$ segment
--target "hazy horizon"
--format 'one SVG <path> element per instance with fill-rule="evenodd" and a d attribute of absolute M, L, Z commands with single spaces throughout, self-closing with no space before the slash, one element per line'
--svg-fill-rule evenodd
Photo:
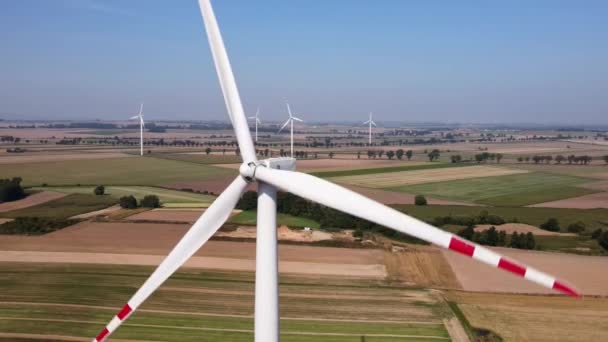
<path fill-rule="evenodd" d="M 297 114 L 307 121 L 364 121 L 369 111 L 374 111 L 378 121 L 569 125 L 608 125 L 608 48 L 605 43 L 608 37 L 608 2 L 590 0 L 581 5 L 570 1 L 548 1 L 500 3 L 386 0 L 374 5 L 366 1 L 313 2 L 300 0 L 286 3 L 277 0 L 257 1 L 213 1 L 248 115 L 261 106 L 261 120 L 280 121 L 285 117 L 284 98 L 288 98 Z M 151 120 L 227 120 L 225 110 L 196 1 L 166 2 L 162 1 L 58 0 L 28 0 L 0 3 L 0 118 L 44 120 L 124 120 L 136 112 L 142 100 L 146 117 Z"/>

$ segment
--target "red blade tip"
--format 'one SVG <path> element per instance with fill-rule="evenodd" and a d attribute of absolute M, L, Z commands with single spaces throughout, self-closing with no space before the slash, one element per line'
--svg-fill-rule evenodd
<path fill-rule="evenodd" d="M 580 294 L 570 287 L 569 287 L 558 281 L 555 281 L 553 285 L 553 289 L 564 293 L 570 296 L 576 297 L 579 298 L 581 297 Z"/>

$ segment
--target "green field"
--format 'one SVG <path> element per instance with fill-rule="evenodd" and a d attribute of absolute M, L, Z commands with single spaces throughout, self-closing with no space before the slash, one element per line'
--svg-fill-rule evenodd
<path fill-rule="evenodd" d="M 23 186 L 40 186 L 45 183 L 51 186 L 76 185 L 148 185 L 152 186 L 165 185 L 175 182 L 205 180 L 218 176 L 229 174 L 231 170 L 206 165 L 147 157 L 125 158 L 90 160 L 78 160 L 36 163 L 14 164 L 5 164 L 0 167 L 0 178 L 23 177 Z"/>
<path fill-rule="evenodd" d="M 444 206 L 436 205 L 426 206 L 404 205 L 397 205 L 396 208 L 422 220 L 429 221 L 433 220 L 436 216 L 464 216 L 477 215 L 484 210 L 490 214 L 499 216 L 510 222 L 518 222 L 538 226 L 547 221 L 548 218 L 554 218 L 558 219 L 562 232 L 566 232 L 566 228 L 569 224 L 581 221 L 585 223 L 589 232 L 596 228 L 604 228 L 608 227 L 608 209 L 573 209 L 551 208 L 521 207 L 486 207 L 464 206 Z"/>
<path fill-rule="evenodd" d="M 7 218 L 23 217 L 27 216 L 32 217 L 41 217 L 68 218 L 73 216 L 106 208 L 117 203 L 116 199 L 109 196 L 96 196 L 92 194 L 72 194 L 65 197 L 51 201 L 32 207 L 0 213 L 0 217 Z"/>
<path fill-rule="evenodd" d="M 429 183 L 404 186 L 390 189 L 409 193 L 420 194 L 443 199 L 464 201 L 496 206 L 522 206 L 584 195 L 595 192 L 588 189 L 576 187 L 576 185 L 588 182 L 588 179 L 570 176 L 537 172 L 522 174 L 492 177 L 487 177 Z"/>
<path fill-rule="evenodd" d="M 381 173 L 387 173 L 409 171 L 446 168 L 453 167 L 463 167 L 476 165 L 478 164 L 454 163 L 448 163 L 431 162 L 424 164 L 406 165 L 390 167 L 372 168 L 360 169 L 346 170 L 334 171 L 312 172 L 311 174 L 318 177 L 327 178 L 349 176 L 365 175 Z M 395 163 L 399 163 L 397 160 Z"/>
<path fill-rule="evenodd" d="M 305 218 L 288 215 L 289 214 L 277 213 L 277 221 L 278 225 L 286 225 L 290 227 L 304 227 L 319 228 L 320 224 L 313 220 Z M 251 225 L 256 225 L 257 216 L 255 211 L 244 211 L 232 217 L 229 222 L 234 224 Z"/>
<path fill-rule="evenodd" d="M 158 196 L 163 204 L 168 203 L 191 203 L 195 204 L 200 203 L 210 203 L 216 198 L 213 196 L 200 194 L 154 187 L 144 186 L 105 186 L 105 194 L 114 198 L 117 199 L 123 196 L 133 195 L 140 201 L 145 195 L 154 195 Z M 80 187 L 38 187 L 33 189 L 42 191 L 42 190 L 68 193 L 93 194 L 94 186 L 82 186 Z"/>
<path fill-rule="evenodd" d="M 450 340 L 441 319 L 450 314 L 445 303 L 438 302 L 429 291 L 409 289 L 376 281 L 331 278 L 331 279 L 291 276 L 280 276 L 281 341 L 293 342 L 337 341 L 360 342 L 363 335 L 367 342 Z M 97 334 L 143 282 L 152 271 L 150 267 L 87 265 L 33 264 L 2 263 L 0 269 L 0 281 L 3 285 L 0 294 L 0 332 L 57 335 L 90 338 Z M 176 274 L 137 311 L 113 336 L 118 339 L 158 341 L 251 341 L 253 337 L 253 301 L 254 273 L 218 272 L 184 269 Z"/>

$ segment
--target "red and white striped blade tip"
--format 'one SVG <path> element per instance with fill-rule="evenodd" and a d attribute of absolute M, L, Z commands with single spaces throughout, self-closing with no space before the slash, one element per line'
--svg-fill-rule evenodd
<path fill-rule="evenodd" d="M 449 249 L 477 260 L 496 265 L 496 267 L 533 281 L 540 283 L 555 290 L 574 297 L 580 298 L 581 296 L 577 291 L 561 282 L 556 279 L 547 279 L 545 275 L 540 275 L 539 272 L 524 265 L 521 265 L 501 256 L 496 262 L 484 260 L 491 257 L 486 256 L 482 253 L 476 254 L 475 252 L 478 247 L 477 246 L 466 241 L 453 236 L 448 247 Z M 483 251 L 485 249 L 481 248 L 479 249 Z"/>
<path fill-rule="evenodd" d="M 133 310 L 129 304 L 126 304 L 117 314 L 112 320 L 97 336 L 93 342 L 101 342 L 105 340 L 114 329 L 124 320 L 128 317 Z"/>

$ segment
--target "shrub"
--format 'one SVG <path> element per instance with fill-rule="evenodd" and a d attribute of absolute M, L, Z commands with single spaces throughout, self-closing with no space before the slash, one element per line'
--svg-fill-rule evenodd
<path fill-rule="evenodd" d="M 594 239 L 598 239 L 602 233 L 602 229 L 601 228 L 597 228 L 599 229 L 594 230 L 591 235 L 591 238 Z"/>
<path fill-rule="evenodd" d="M 94 190 L 94 194 L 100 196 L 105 194 L 105 187 L 102 185 L 98 185 Z"/>
<path fill-rule="evenodd" d="M 20 184 L 22 180 L 20 177 L 15 177 L 11 179 L 0 179 L 0 203 L 5 202 L 13 201 L 21 199 L 25 197 L 25 193 L 23 189 Z"/>
<path fill-rule="evenodd" d="M 540 225 L 540 228 L 545 230 L 550 231 L 556 232 L 560 231 L 560 228 L 558 220 L 554 218 L 549 218 L 546 222 Z"/>
<path fill-rule="evenodd" d="M 147 195 L 142 199 L 141 204 L 142 207 L 151 208 L 159 208 L 160 206 L 160 200 L 158 196 L 154 195 Z"/>
<path fill-rule="evenodd" d="M 363 230 L 359 229 L 358 229 L 353 232 L 353 237 L 358 238 L 362 238 L 363 236 Z"/>
<path fill-rule="evenodd" d="M 584 231 L 586 227 L 584 223 L 580 221 L 578 221 L 578 222 L 570 224 L 567 228 L 567 231 L 573 233 L 580 233 Z"/>
<path fill-rule="evenodd" d="M 34 235 L 40 235 L 52 232 L 64 228 L 77 222 L 77 220 L 62 219 L 56 218 L 25 217 L 18 217 L 13 220 L 0 225 L 0 234 L 11 234 Z"/>
<path fill-rule="evenodd" d="M 457 232 L 457 235 L 468 240 L 472 240 L 475 233 L 473 226 L 469 226 Z"/>
<path fill-rule="evenodd" d="M 124 196 L 119 199 L 119 203 L 121 207 L 122 208 L 129 209 L 133 209 L 137 208 L 138 205 L 137 200 L 134 196 L 130 195 L 131 196 Z"/>
<path fill-rule="evenodd" d="M 253 191 L 248 191 L 243 194 L 241 198 L 238 202 L 236 206 L 236 209 L 245 210 L 255 210 L 257 207 L 257 192 Z"/>
<path fill-rule="evenodd" d="M 608 231 L 603 231 L 598 238 L 598 243 L 604 250 L 608 251 Z"/>
<path fill-rule="evenodd" d="M 419 206 L 423 206 L 427 205 L 427 202 L 426 198 L 422 195 L 416 195 L 415 200 L 415 205 Z"/>

